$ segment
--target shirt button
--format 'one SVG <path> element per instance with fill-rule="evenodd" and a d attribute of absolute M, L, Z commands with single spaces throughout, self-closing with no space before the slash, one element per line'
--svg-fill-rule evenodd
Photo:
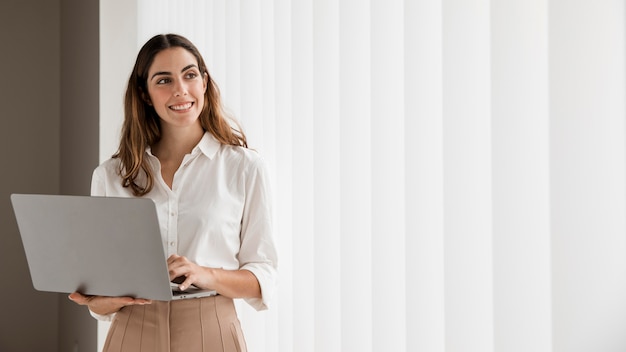
<path fill-rule="evenodd" d="M 175 246 L 175 242 L 173 240 L 171 243 L 170 241 L 170 246 L 173 247 Z"/>

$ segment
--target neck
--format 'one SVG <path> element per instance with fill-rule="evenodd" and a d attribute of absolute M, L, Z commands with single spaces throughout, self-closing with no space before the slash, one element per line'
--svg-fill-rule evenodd
<path fill-rule="evenodd" d="M 167 158 L 179 158 L 190 153 L 203 137 L 204 132 L 199 124 L 186 128 L 178 128 L 174 129 L 170 128 L 163 128 L 161 138 L 156 144 L 152 146 L 153 153 L 160 159 Z"/>

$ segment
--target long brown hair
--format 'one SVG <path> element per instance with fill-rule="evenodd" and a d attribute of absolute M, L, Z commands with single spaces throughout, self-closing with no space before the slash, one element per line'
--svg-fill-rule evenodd
<path fill-rule="evenodd" d="M 149 69 L 156 55 L 163 50 L 174 47 L 182 47 L 196 57 L 201 74 L 208 77 L 207 89 L 204 95 L 204 106 L 199 117 L 202 128 L 210 133 L 222 144 L 247 147 L 247 139 L 238 123 L 233 119 L 226 115 L 222 106 L 218 87 L 212 79 L 204 61 L 195 45 L 182 36 L 174 34 L 161 34 L 153 37 L 145 43 L 139 52 L 132 72 L 129 79 L 124 101 L 124 122 L 122 128 L 119 149 L 112 157 L 121 159 L 120 174 L 123 186 L 131 188 L 135 196 L 142 196 L 150 192 L 154 184 L 154 176 L 145 156 L 146 147 L 153 145 L 161 139 L 161 128 L 160 119 L 155 110 L 148 102 L 147 82 Z M 145 183 L 137 181 L 143 171 L 146 177 Z"/>

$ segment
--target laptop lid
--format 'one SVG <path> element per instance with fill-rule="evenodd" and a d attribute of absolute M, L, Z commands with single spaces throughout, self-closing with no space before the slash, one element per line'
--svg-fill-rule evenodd
<path fill-rule="evenodd" d="M 11 199 L 28 264 L 34 288 L 41 291 L 70 293 L 76 291 L 90 295 L 115 296 L 127 296 L 165 301 L 180 298 L 188 298 L 215 294 L 215 291 L 194 292 L 190 290 L 175 297 L 171 288 L 155 205 L 150 198 L 129 198 L 20 194 L 12 194 Z"/>

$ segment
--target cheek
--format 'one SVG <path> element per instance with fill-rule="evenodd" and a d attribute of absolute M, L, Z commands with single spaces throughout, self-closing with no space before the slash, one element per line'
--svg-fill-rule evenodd
<path fill-rule="evenodd" d="M 198 97 L 198 106 L 199 108 L 203 108 L 204 106 L 204 96 L 202 95 Z"/>
<path fill-rule="evenodd" d="M 158 90 L 160 91 L 156 91 L 150 92 L 150 98 L 153 104 L 154 104 L 156 108 L 158 105 L 162 105 L 163 102 L 167 101 L 168 97 L 168 94 L 162 90 Z"/>
<path fill-rule="evenodd" d="M 198 106 L 200 110 L 202 110 L 206 107 L 206 103 L 205 98 L 206 97 L 202 96 L 198 99 Z"/>
<path fill-rule="evenodd" d="M 160 94 L 156 93 L 158 94 L 151 94 L 150 96 L 154 110 L 159 117 L 163 117 L 163 116 L 167 115 L 168 108 L 167 107 L 167 98 L 164 94 Z"/>
<path fill-rule="evenodd" d="M 197 103 L 199 108 L 201 109 L 204 107 L 205 101 L 205 97 L 204 90 L 200 87 L 201 88 L 197 91 L 196 96 Z"/>

